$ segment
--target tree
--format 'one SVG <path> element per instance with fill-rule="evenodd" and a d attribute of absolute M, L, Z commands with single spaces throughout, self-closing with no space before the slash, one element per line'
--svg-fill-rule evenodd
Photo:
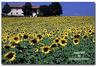
<path fill-rule="evenodd" d="M 6 3 L 3 8 L 2 11 L 6 16 L 11 10 L 11 9 L 8 3 Z"/>
<path fill-rule="evenodd" d="M 59 2 L 52 2 L 49 6 L 50 12 L 51 17 L 52 16 L 56 16 L 56 15 L 60 16 L 61 13 L 62 15 L 62 8 Z"/>
<path fill-rule="evenodd" d="M 23 13 L 24 11 L 23 15 L 24 13 L 24 16 L 28 16 L 32 15 L 32 6 L 30 2 L 26 2 L 24 6 L 22 8 Z"/>
<path fill-rule="evenodd" d="M 39 16 L 49 16 L 49 7 L 46 5 L 41 5 L 39 9 Z"/>

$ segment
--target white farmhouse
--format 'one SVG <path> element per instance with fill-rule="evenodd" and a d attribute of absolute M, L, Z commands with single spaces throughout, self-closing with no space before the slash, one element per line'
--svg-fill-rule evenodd
<path fill-rule="evenodd" d="M 22 9 L 22 7 L 20 6 L 9 6 L 11 7 L 11 11 L 6 15 L 10 16 L 24 16 Z M 37 17 L 38 12 L 39 14 L 38 9 L 40 7 L 36 6 L 32 6 L 32 11 L 33 9 L 32 14 L 32 16 L 35 17 Z"/>

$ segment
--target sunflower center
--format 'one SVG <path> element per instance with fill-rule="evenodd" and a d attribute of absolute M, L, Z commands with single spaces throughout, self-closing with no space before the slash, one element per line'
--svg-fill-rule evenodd
<path fill-rule="evenodd" d="M 14 40 L 16 41 L 20 38 L 17 37 L 15 37 Z"/>
<path fill-rule="evenodd" d="M 88 31 L 91 32 L 91 30 Z"/>
<path fill-rule="evenodd" d="M 9 46 L 5 46 L 6 49 L 9 49 L 11 47 Z"/>
<path fill-rule="evenodd" d="M 75 43 L 79 42 L 77 41 L 79 40 L 74 40 Z"/>
<path fill-rule="evenodd" d="M 87 37 L 85 34 L 84 38 L 86 39 Z"/>
<path fill-rule="evenodd" d="M 55 42 L 59 42 L 58 38 L 57 40 L 56 38 Z"/>
<path fill-rule="evenodd" d="M 37 36 L 40 40 L 42 37 L 41 35 L 37 35 Z"/>
<path fill-rule="evenodd" d="M 13 57 L 13 53 L 9 53 L 7 56 L 7 58 L 11 59 Z"/>
<path fill-rule="evenodd" d="M 44 51 L 47 52 L 48 50 L 47 46 L 45 49 L 44 47 Z"/>
<path fill-rule="evenodd" d="M 66 43 L 65 40 L 61 40 L 62 44 Z"/>
<path fill-rule="evenodd" d="M 67 37 L 64 38 L 67 39 Z"/>
<path fill-rule="evenodd" d="M 32 40 L 33 43 L 37 43 L 37 40 L 35 39 Z"/>
<path fill-rule="evenodd" d="M 96 33 L 92 32 L 91 35 L 94 35 Z"/>
<path fill-rule="evenodd" d="M 56 44 L 52 44 L 51 48 L 52 47 L 56 47 Z"/>
<path fill-rule="evenodd" d="M 73 37 L 78 38 L 79 38 L 79 35 L 76 35 Z"/>
<path fill-rule="evenodd" d="M 24 35 L 23 38 L 26 39 L 29 37 L 26 35 Z"/>
<path fill-rule="evenodd" d="M 64 34 L 67 35 L 67 33 Z"/>

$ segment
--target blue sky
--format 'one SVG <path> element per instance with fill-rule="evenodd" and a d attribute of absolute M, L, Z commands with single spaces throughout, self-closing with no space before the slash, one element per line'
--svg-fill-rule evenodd
<path fill-rule="evenodd" d="M 93 2 L 60 2 L 60 3 L 62 7 L 63 12 L 62 16 L 94 16 L 95 14 L 95 3 Z M 47 5 L 51 4 L 51 2 L 32 2 L 33 7 L 34 6 Z M 24 2 L 8 2 L 9 5 L 24 5 Z M 2 8 L 4 6 L 5 2 L 2 2 Z"/>

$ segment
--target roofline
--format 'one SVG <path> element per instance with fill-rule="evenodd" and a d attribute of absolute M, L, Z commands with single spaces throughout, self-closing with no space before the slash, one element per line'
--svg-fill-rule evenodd
<path fill-rule="evenodd" d="M 10 7 L 12 9 L 22 9 L 22 7 L 12 7 L 14 6 Z M 38 6 L 32 6 L 32 9 L 38 9 L 40 7 Z"/>

